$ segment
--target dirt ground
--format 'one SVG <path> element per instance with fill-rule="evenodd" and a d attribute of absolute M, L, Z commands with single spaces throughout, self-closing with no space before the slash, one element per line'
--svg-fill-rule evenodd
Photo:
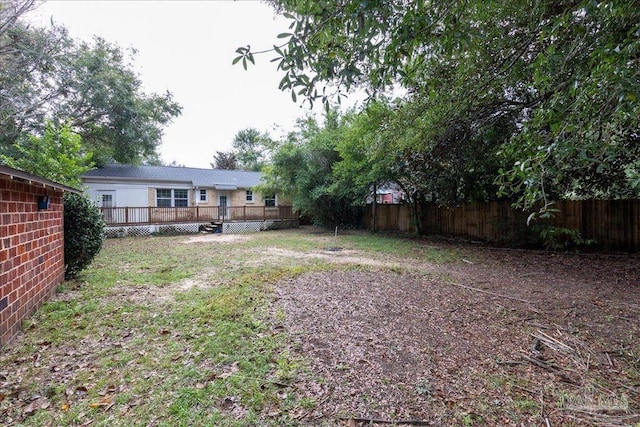
<path fill-rule="evenodd" d="M 393 419 L 397 425 L 586 426 L 639 426 L 640 417 L 640 257 L 624 255 L 582 255 L 499 249 L 425 241 L 429 245 L 462 254 L 462 261 L 440 265 L 412 263 L 384 269 L 370 268 L 377 263 L 364 259 L 357 261 L 357 254 L 336 252 L 330 256 L 339 263 L 341 257 L 360 264 L 363 268 L 307 274 L 277 286 L 273 312 L 280 312 L 283 327 L 295 337 L 292 351 L 313 363 L 307 378 L 300 380 L 296 387 L 320 403 L 301 418 L 304 425 L 329 425 L 326 420 L 337 420 L 343 426 L 386 425 Z"/>
<path fill-rule="evenodd" d="M 300 398 L 308 397 L 308 408 L 289 416 L 302 426 L 336 426 L 351 427 L 395 425 L 416 426 L 640 426 L 640 255 L 563 254 L 490 248 L 471 243 L 419 240 L 416 248 L 437 248 L 453 260 L 442 264 L 416 261 L 417 258 L 356 250 L 327 250 L 319 244 L 316 250 L 247 245 L 241 258 L 226 260 L 231 265 L 280 265 L 300 259 L 318 260 L 323 267 L 273 285 L 271 304 L 265 315 L 273 324 L 273 332 L 291 337 L 289 352 L 307 368 L 288 386 Z M 122 296 L 161 306 L 188 288 L 216 286 L 213 273 L 205 270 L 200 276 L 165 286 L 130 286 Z M 230 244 L 264 236 L 260 233 L 253 235 L 202 235 L 185 237 L 182 244 Z M 51 366 L 75 365 L 73 352 L 67 352 Z M 10 381 L 0 365 L 0 398 L 3 381 Z M 72 291 L 56 296 L 58 300 L 75 296 Z M 338 265 L 324 268 L 324 262 Z"/>

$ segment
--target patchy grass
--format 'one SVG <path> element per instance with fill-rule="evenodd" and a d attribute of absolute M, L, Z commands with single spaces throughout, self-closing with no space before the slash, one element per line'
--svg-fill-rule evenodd
<path fill-rule="evenodd" d="M 442 425 L 542 425 L 548 416 L 557 425 L 591 425 L 580 420 L 635 423 L 640 365 L 634 298 L 635 273 L 624 263 L 601 276 L 609 278 L 613 272 L 623 271 L 624 299 L 587 282 L 594 276 L 591 259 L 581 268 L 573 268 L 574 260 L 557 257 L 519 264 L 525 253 L 480 253 L 451 245 L 431 246 L 428 242 L 353 232 L 332 233 L 315 230 L 287 230 L 239 236 L 169 236 L 108 240 L 104 250 L 78 281 L 63 283 L 58 294 L 25 324 L 24 332 L 0 354 L 0 425 L 49 426 L 59 425 L 226 426 L 336 425 L 341 418 L 359 415 L 394 420 L 424 417 Z M 581 387 L 563 385 L 556 376 L 520 359 L 538 328 L 581 351 L 567 354 L 544 348 L 548 360 L 581 381 Z M 586 279 L 572 280 L 570 272 L 583 272 Z"/>
<path fill-rule="evenodd" d="M 445 250 L 438 248 L 422 245 L 417 245 L 415 241 L 388 235 L 375 235 L 360 233 L 355 233 L 339 237 L 339 241 L 347 247 L 369 253 L 376 253 L 386 255 L 391 255 L 423 262 L 443 263 L 452 261 L 460 257 L 456 250 L 450 249 Z"/>
<path fill-rule="evenodd" d="M 2 376 L 3 386 L 2 416 L 8 424 L 20 422 L 32 425 L 71 425 L 92 421 L 93 425 L 146 425 L 154 423 L 169 425 L 250 425 L 265 407 L 277 404 L 279 388 L 277 374 L 287 362 L 283 352 L 283 337 L 268 330 L 255 313 L 260 305 L 268 282 L 296 272 L 287 268 L 265 271 L 258 268 L 239 274 L 225 270 L 225 256 L 232 256 L 237 247 L 227 245 L 223 254 L 218 248 L 195 248 L 181 243 L 182 238 L 154 238 L 111 240 L 79 283 L 64 283 L 57 298 L 45 304 L 27 326 L 25 334 L 11 346 L 2 358 Z M 180 291 L 174 287 L 177 282 L 200 275 L 207 269 L 218 270 L 216 279 L 224 285 L 196 287 Z"/>
<path fill-rule="evenodd" d="M 0 361 L 0 424 L 40 426 L 59 425 L 155 425 L 178 426 L 205 425 L 239 426 L 288 424 L 315 408 L 316 402 L 309 396 L 296 397 L 293 387 L 297 374 L 305 368 L 304 362 L 292 355 L 284 329 L 268 324 L 265 309 L 272 284 L 307 272 L 329 268 L 329 263 L 302 257 L 261 264 L 261 253 L 277 247 L 305 254 L 331 244 L 334 236 L 282 231 L 222 244 L 211 242 L 188 244 L 186 236 L 134 238 L 108 240 L 102 252 L 78 281 L 64 283 L 53 300 L 44 304 L 37 314 L 25 324 L 25 332 L 5 349 Z M 375 237 L 369 243 L 366 236 L 341 236 L 341 244 L 363 251 L 408 253 L 408 243 Z M 279 322 L 277 313 L 269 322 Z"/>

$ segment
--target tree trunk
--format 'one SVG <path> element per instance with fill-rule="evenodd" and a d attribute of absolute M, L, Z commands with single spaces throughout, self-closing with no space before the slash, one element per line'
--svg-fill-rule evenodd
<path fill-rule="evenodd" d="M 378 231 L 377 228 L 377 183 L 373 183 L 373 194 L 372 215 L 372 228 L 374 233 Z"/>
<path fill-rule="evenodd" d="M 416 222 L 416 234 L 418 235 L 422 235 L 422 219 L 419 213 L 419 204 L 418 200 L 414 200 L 413 204 L 414 218 Z"/>

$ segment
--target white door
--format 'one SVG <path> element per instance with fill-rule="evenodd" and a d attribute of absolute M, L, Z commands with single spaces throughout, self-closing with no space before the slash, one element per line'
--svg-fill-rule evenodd
<path fill-rule="evenodd" d="M 115 210 L 116 203 L 115 198 L 115 191 L 97 191 L 98 199 L 98 204 L 102 209 L 104 221 L 107 223 L 112 223 L 116 217 Z"/>

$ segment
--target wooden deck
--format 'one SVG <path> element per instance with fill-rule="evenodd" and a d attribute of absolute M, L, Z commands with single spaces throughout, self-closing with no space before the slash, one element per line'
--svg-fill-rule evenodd
<path fill-rule="evenodd" d="M 104 222 L 108 226 L 125 226 L 159 224 L 194 223 L 226 222 L 261 221 L 273 221 L 298 219 L 299 215 L 295 212 L 291 206 L 278 206 L 274 207 L 258 206 L 223 207 L 196 206 L 192 207 L 175 207 L 171 208 L 151 207 L 122 207 L 100 208 Z"/>

